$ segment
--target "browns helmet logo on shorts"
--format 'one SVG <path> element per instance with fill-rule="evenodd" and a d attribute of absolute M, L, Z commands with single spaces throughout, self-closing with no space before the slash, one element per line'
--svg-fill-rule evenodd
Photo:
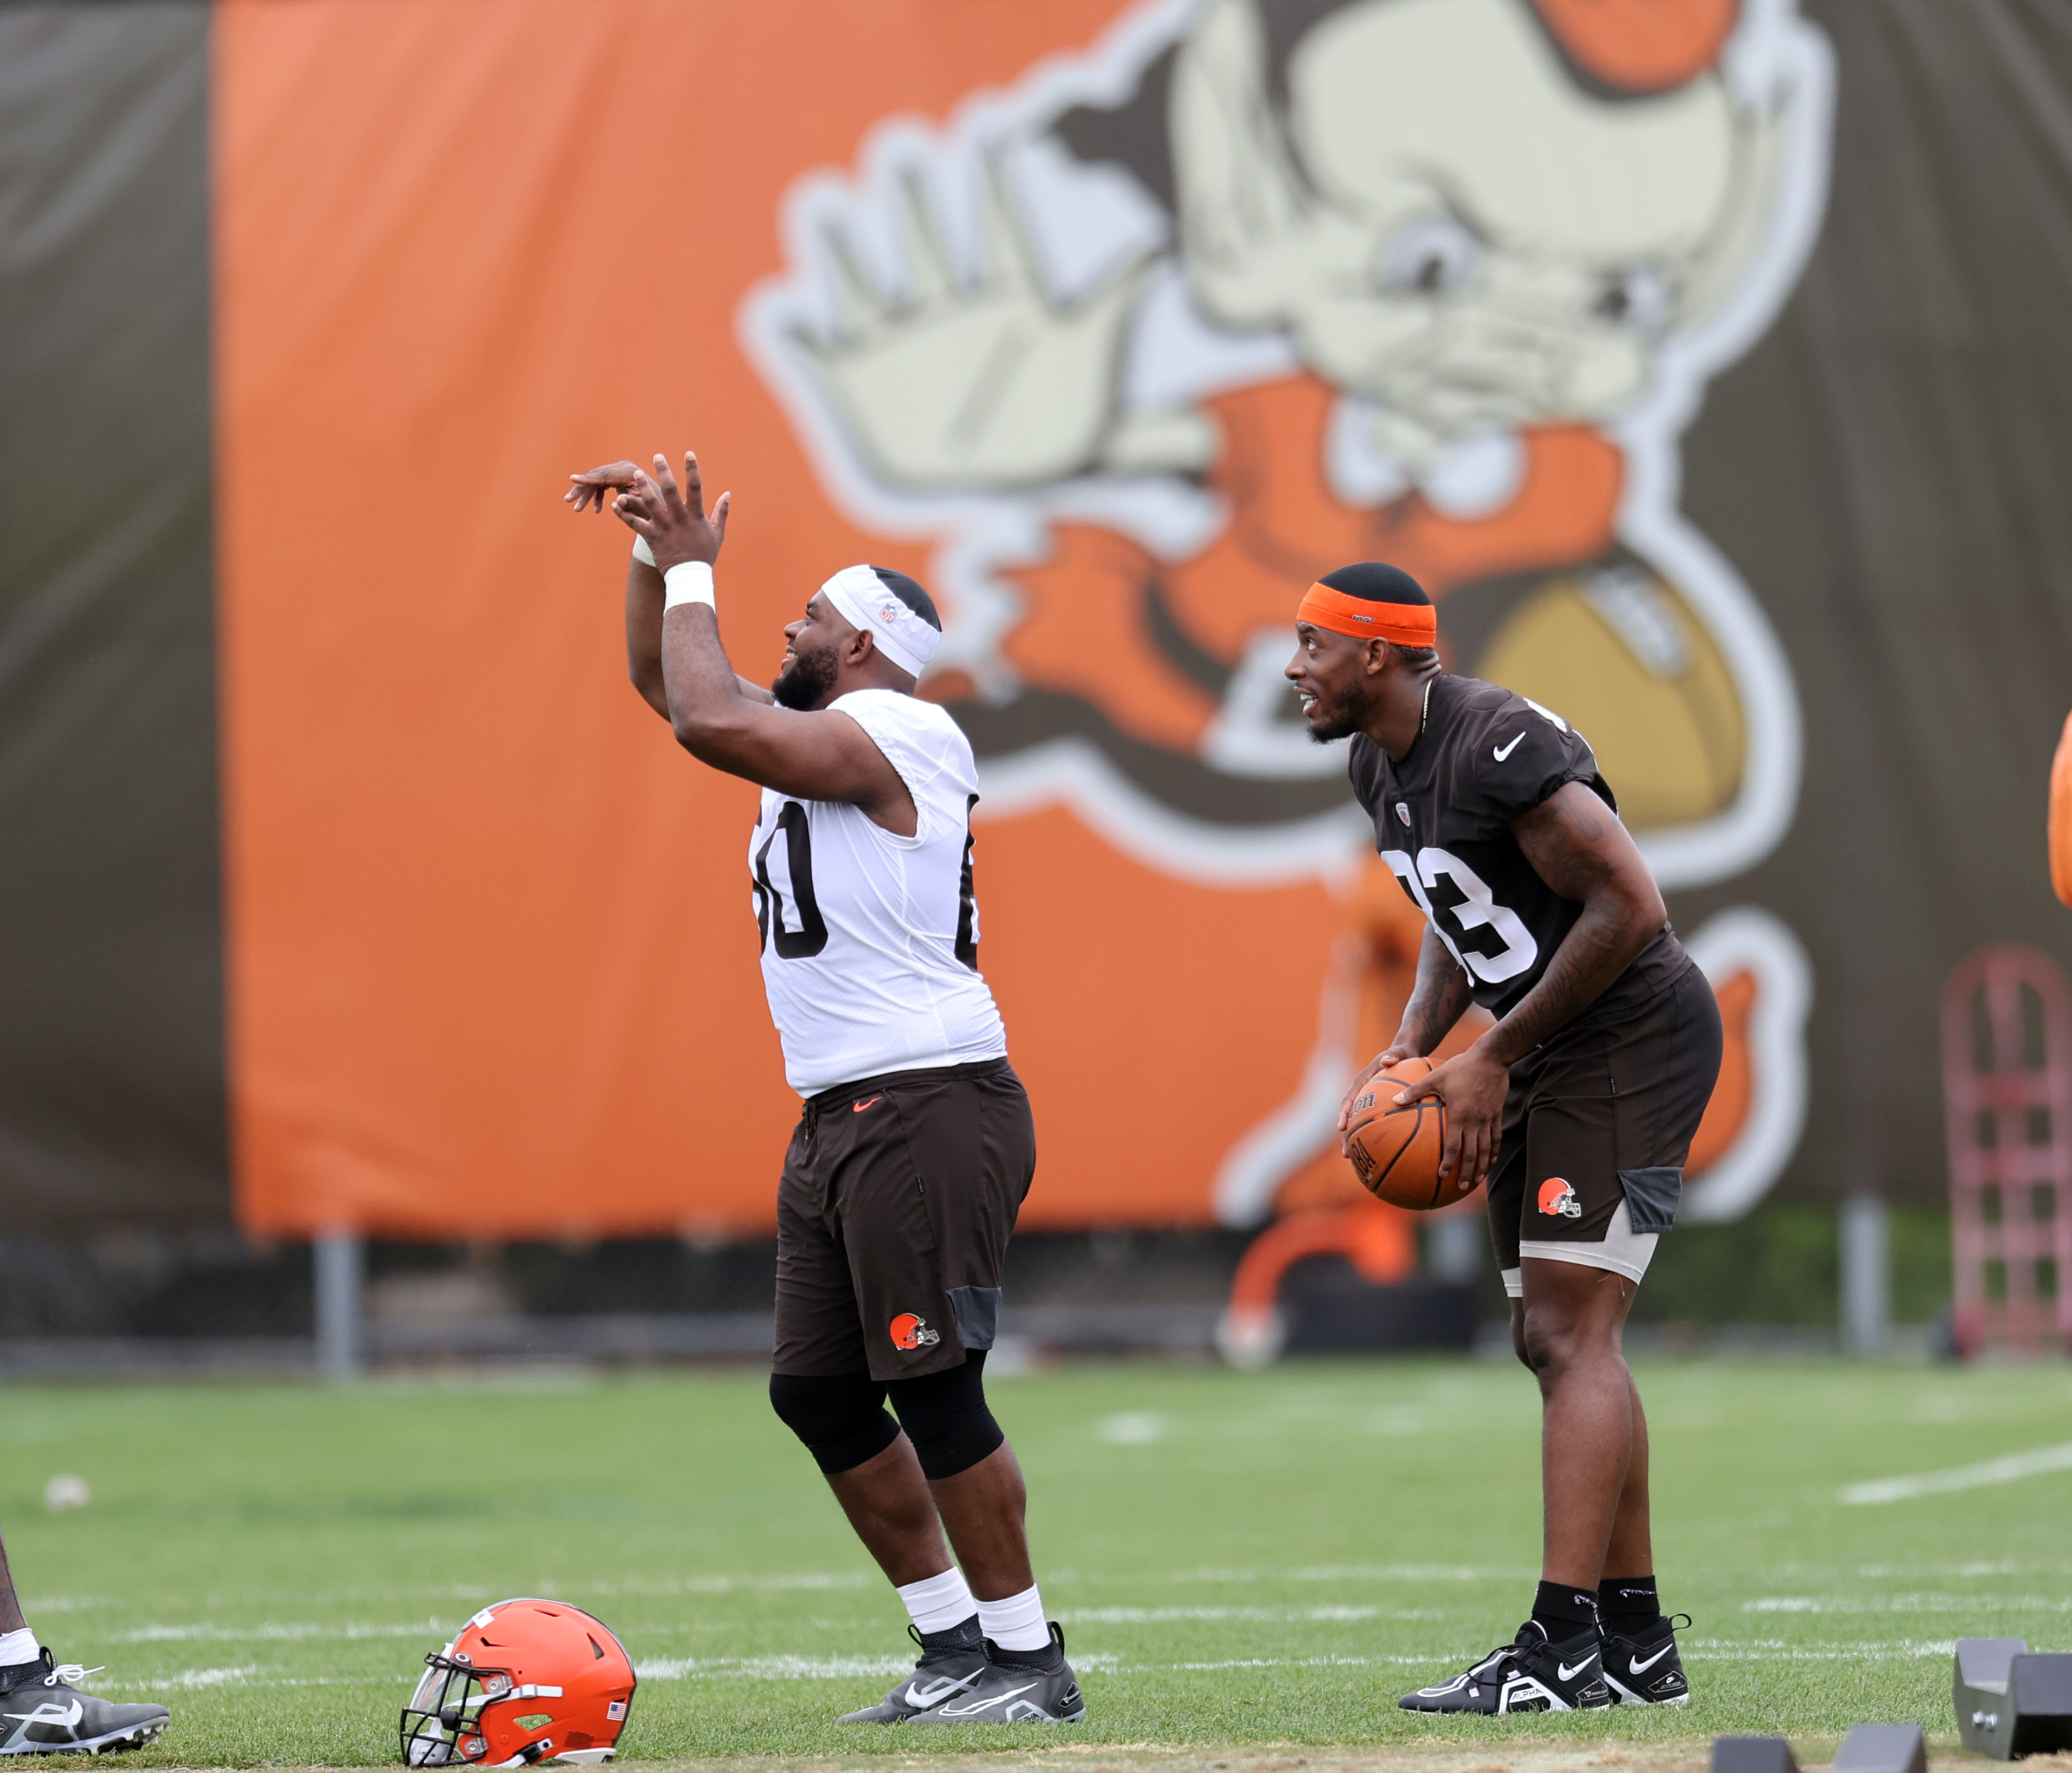
<path fill-rule="evenodd" d="M 1544 1216 L 1581 1219 L 1582 1212 L 1581 1203 L 1570 1183 L 1563 1178 L 1548 1178 L 1540 1184 L 1537 1195 L 1538 1211 Z"/>
<path fill-rule="evenodd" d="M 940 1339 L 939 1332 L 927 1325 L 924 1318 L 916 1314 L 903 1313 L 894 1317 L 889 1324 L 889 1333 L 896 1347 L 911 1351 L 939 1344 Z"/>

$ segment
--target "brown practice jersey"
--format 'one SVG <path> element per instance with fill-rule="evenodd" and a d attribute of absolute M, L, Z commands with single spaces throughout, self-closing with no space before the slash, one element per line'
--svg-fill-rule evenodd
<path fill-rule="evenodd" d="M 1348 771 L 1357 797 L 1373 821 L 1379 853 L 1467 973 L 1474 1001 L 1501 1018 L 1536 984 L 1582 908 L 1556 892 L 1536 872 L 1509 827 L 1569 782 L 1582 782 L 1615 813 L 1618 804 L 1587 743 L 1558 715 L 1508 689 L 1472 678 L 1441 674 L 1431 681 L 1419 735 L 1400 762 L 1361 733 L 1351 739 Z M 1667 927 L 1578 1020 L 1622 1016 L 1653 997 L 1692 964 Z"/>

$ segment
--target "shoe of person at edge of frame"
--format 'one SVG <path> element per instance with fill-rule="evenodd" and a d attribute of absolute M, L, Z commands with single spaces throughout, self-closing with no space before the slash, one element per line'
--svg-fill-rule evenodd
<path fill-rule="evenodd" d="M 1057 1668 L 1047 1671 L 1001 1658 L 1016 1652 L 1003 1652 L 989 1641 L 987 1648 L 992 1664 L 965 1694 L 935 1705 L 911 1720 L 917 1724 L 1059 1722 L 1081 1721 L 1085 1716 L 1085 1705 L 1073 1669 L 1063 1659 L 1064 1638 L 1059 1625 L 1051 1621 L 1048 1627 L 1059 1659 Z"/>
<path fill-rule="evenodd" d="M 47 1647 L 35 1661 L 0 1668 L 0 1754 L 100 1754 L 139 1749 L 162 1735 L 171 1721 L 168 1709 L 152 1703 L 117 1704 L 78 1690 L 75 1685 L 97 1672 L 76 1664 L 57 1664 Z"/>
<path fill-rule="evenodd" d="M 891 1724 L 907 1722 L 934 1707 L 968 1693 L 991 1665 L 984 1647 L 928 1649 L 916 1628 L 910 1624 L 908 1634 L 923 1651 L 911 1676 L 899 1682 L 881 1704 L 845 1714 L 837 1721 L 844 1724 Z"/>
<path fill-rule="evenodd" d="M 1604 1676 L 1599 1635 L 1594 1627 L 1559 1644 L 1551 1641 L 1544 1627 L 1535 1619 L 1526 1622 L 1511 1644 L 1499 1647 L 1458 1676 L 1402 1697 L 1399 1707 L 1412 1712 L 1502 1714 L 1521 1712 L 1567 1711 L 1608 1708 L 1614 1701 Z"/>
<path fill-rule="evenodd" d="M 1691 1625 L 1690 1615 L 1680 1614 L 1661 1622 L 1658 1630 L 1633 1639 L 1605 1632 L 1602 1637 L 1601 1652 L 1605 1676 L 1617 1705 L 1682 1705 L 1689 1701 L 1690 1689 L 1675 1641 L 1676 1630 Z"/>

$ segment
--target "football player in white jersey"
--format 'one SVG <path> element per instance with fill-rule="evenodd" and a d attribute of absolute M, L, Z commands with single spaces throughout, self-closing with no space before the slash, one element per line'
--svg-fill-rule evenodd
<path fill-rule="evenodd" d="M 812 1453 L 854 1528 L 907 1605 L 921 1660 L 882 1703 L 846 1716 L 855 1722 L 1058 1722 L 1084 1715 L 1059 1628 L 1046 1620 L 1025 1541 L 1023 1476 L 984 1397 L 982 1367 L 995 1336 L 1002 1256 L 1035 1166 L 1034 1125 L 991 994 L 978 971 L 969 821 L 978 786 L 971 745 L 947 711 L 913 693 L 941 636 L 927 593 L 906 574 L 859 564 L 831 576 L 787 628 L 783 669 L 767 691 L 736 675 L 721 643 L 713 569 L 725 534 L 730 494 L 705 512 L 696 457 L 686 455 L 681 491 L 661 455 L 652 477 L 626 462 L 571 477 L 574 508 L 610 508 L 637 533 L 625 599 L 633 683 L 694 758 L 764 789 L 747 859 L 766 987 L 791 1084 L 805 1101 L 780 1177 L 773 1407 Z"/>

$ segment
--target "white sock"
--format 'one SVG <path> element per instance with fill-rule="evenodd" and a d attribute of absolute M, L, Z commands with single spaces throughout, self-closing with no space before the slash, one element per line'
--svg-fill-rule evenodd
<path fill-rule="evenodd" d="M 34 1630 L 25 1627 L 0 1635 L 0 1667 L 10 1667 L 36 1660 L 39 1655 L 39 1646 Z"/>
<path fill-rule="evenodd" d="M 898 1587 L 896 1590 L 909 1612 L 915 1629 L 924 1635 L 945 1631 L 968 1620 L 980 1609 L 961 1570 L 954 1565 L 941 1574 Z"/>
<path fill-rule="evenodd" d="M 1027 1652 L 1046 1648 L 1051 1642 L 1038 1587 L 1034 1585 L 1019 1594 L 997 1601 L 977 1600 L 976 1606 L 985 1636 L 1004 1650 Z"/>

